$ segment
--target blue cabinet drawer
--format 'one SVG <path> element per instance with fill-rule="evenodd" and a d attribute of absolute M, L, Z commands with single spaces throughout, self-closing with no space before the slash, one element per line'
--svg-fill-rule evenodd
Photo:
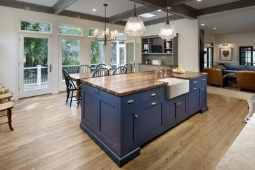
<path fill-rule="evenodd" d="M 193 78 L 195 79 L 190 79 L 190 88 L 189 86 L 190 90 L 190 91 L 197 90 L 201 87 L 201 79 L 199 78 Z"/>
<path fill-rule="evenodd" d="M 202 76 L 201 79 L 202 82 L 202 86 L 207 86 L 207 76 Z"/>
<path fill-rule="evenodd" d="M 145 101 L 150 100 L 157 97 L 164 96 L 165 94 L 165 87 L 162 87 L 158 88 L 150 90 L 140 93 L 140 103 L 144 102 Z"/>
<path fill-rule="evenodd" d="M 121 98 L 121 108 L 133 107 L 139 104 L 139 94 L 131 94 L 133 95 L 129 95 Z"/>

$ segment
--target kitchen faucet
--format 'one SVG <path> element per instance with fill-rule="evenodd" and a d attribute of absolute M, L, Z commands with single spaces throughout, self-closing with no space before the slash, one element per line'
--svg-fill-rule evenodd
<path fill-rule="evenodd" d="M 162 72 L 163 74 L 162 67 L 162 62 L 163 64 L 162 60 L 164 59 L 168 61 L 166 58 L 167 57 L 160 57 L 158 61 L 158 65 L 155 71 L 155 78 L 157 78 L 157 75 L 158 71 L 161 75 L 162 78 Z M 166 70 L 165 68 L 165 72 L 164 76 L 166 76 Z"/>

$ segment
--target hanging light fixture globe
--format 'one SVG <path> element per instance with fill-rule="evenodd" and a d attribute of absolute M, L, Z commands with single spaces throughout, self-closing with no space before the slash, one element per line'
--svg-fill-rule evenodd
<path fill-rule="evenodd" d="M 145 28 L 144 24 L 140 18 L 138 16 L 137 18 L 136 10 L 136 6 L 134 2 L 134 10 L 133 15 L 127 22 L 125 27 L 124 32 L 131 36 L 139 36 L 145 32 L 146 31 Z"/>
<path fill-rule="evenodd" d="M 166 39 L 168 41 L 172 39 L 172 38 L 176 36 L 176 33 L 174 27 L 170 25 L 170 23 L 168 17 L 168 11 L 170 7 L 167 7 L 167 19 L 166 23 L 161 29 L 159 35 L 162 39 Z"/>

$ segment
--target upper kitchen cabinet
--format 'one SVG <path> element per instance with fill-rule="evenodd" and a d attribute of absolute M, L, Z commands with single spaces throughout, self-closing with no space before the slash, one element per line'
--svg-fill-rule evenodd
<path fill-rule="evenodd" d="M 168 41 L 164 40 L 160 37 L 155 35 L 151 36 L 141 37 L 141 63 L 139 63 L 139 67 L 140 67 L 139 71 L 148 71 L 148 69 L 147 70 L 141 69 L 145 67 L 145 58 L 147 58 L 151 61 L 147 64 L 146 65 L 151 65 L 148 68 L 153 69 L 154 67 L 152 66 L 157 66 L 157 60 L 161 57 L 166 57 L 166 60 L 163 60 L 161 64 L 163 68 L 170 68 L 178 66 L 178 33 L 177 36 L 172 39 L 173 40 Z"/>

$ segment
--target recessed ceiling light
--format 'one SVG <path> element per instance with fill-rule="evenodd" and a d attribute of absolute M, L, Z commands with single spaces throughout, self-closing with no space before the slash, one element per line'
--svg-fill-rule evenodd
<path fill-rule="evenodd" d="M 212 29 L 218 29 L 216 27 Z"/>
<path fill-rule="evenodd" d="M 159 9 L 158 12 L 161 12 L 161 9 Z"/>
<path fill-rule="evenodd" d="M 206 24 L 201 24 L 201 26 L 204 26 Z"/>
<path fill-rule="evenodd" d="M 199 1 L 203 1 L 201 0 L 196 0 Z"/>
<path fill-rule="evenodd" d="M 96 9 L 93 9 L 93 11 L 96 11 Z"/>
<path fill-rule="evenodd" d="M 139 15 L 140 16 L 146 18 L 150 18 L 156 16 L 154 14 L 146 13 Z"/>

